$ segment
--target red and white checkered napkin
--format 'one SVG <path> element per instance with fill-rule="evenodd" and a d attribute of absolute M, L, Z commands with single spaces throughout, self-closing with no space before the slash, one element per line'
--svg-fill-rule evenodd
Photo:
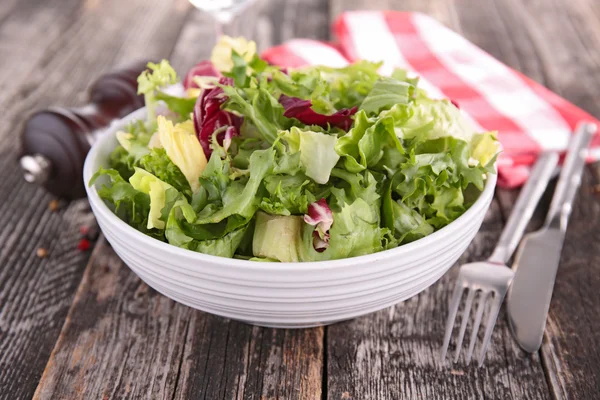
<path fill-rule="evenodd" d="M 503 64 L 458 34 L 445 27 L 432 18 L 420 13 L 365 11 L 343 13 L 334 24 L 333 30 L 340 43 L 331 44 L 310 40 L 296 39 L 263 52 L 263 57 L 271 63 L 289 67 L 317 64 L 339 67 L 360 59 L 383 62 L 380 72 L 388 75 L 396 67 L 408 69 L 421 77 L 420 84 L 433 98 L 449 98 L 455 101 L 470 117 L 480 131 L 496 130 L 504 149 L 498 160 L 499 184 L 504 187 L 517 187 L 527 179 L 529 169 L 541 151 L 550 150 L 565 151 L 570 137 L 578 121 L 596 121 L 593 117 L 539 84 Z M 593 140 L 592 159 L 600 159 L 600 135 Z"/>

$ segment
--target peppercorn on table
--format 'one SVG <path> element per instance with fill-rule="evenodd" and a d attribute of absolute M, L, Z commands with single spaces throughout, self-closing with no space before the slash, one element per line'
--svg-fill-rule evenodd
<path fill-rule="evenodd" d="M 122 399 L 126 398 L 285 399 L 433 399 L 498 398 L 535 399 L 600 397 L 600 347 L 592 345 L 600 340 L 600 295 L 600 163 L 587 166 L 567 234 L 542 349 L 531 356 L 523 352 L 512 339 L 504 313 L 499 318 L 484 368 L 440 362 L 439 355 L 448 303 L 457 270 L 456 266 L 432 287 L 408 301 L 358 319 L 313 329 L 283 330 L 256 327 L 207 314 L 176 303 L 146 286 L 117 256 L 99 232 L 86 200 L 62 201 L 23 180 L 17 162 L 19 128 L 28 114 L 43 107 L 83 105 L 85 89 L 99 75 L 133 60 L 169 58 L 180 74 L 209 55 L 214 41 L 213 23 L 186 0 L 82 1 L 75 0 L 21 1 L 7 0 L 0 4 L 0 58 L 2 62 L 0 101 L 5 121 L 0 130 L 0 399 Z M 524 73 L 599 118 L 600 114 L 600 4 L 593 0 L 554 3 L 501 0 L 438 0 L 427 2 L 408 0 L 319 0 L 289 1 L 265 0 L 248 10 L 237 24 L 240 33 L 257 41 L 260 50 L 296 37 L 331 40 L 329 23 L 344 10 L 374 8 L 425 12 L 455 30 L 508 65 Z M 482 229 L 458 263 L 485 258 L 492 250 L 518 192 L 498 189 Z M 553 191 L 550 186 L 530 225 L 530 230 L 540 227 Z"/>

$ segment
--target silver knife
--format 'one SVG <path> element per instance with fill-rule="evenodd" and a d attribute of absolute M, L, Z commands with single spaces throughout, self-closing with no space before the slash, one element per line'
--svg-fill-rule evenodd
<path fill-rule="evenodd" d="M 569 147 L 544 225 L 541 229 L 525 236 L 518 250 L 513 267 L 516 271 L 507 296 L 508 318 L 513 335 L 521 347 L 528 352 L 536 352 L 541 345 L 548 312 L 568 221 L 575 195 L 580 184 L 588 146 L 597 129 L 596 124 L 582 123 L 578 127 Z"/>

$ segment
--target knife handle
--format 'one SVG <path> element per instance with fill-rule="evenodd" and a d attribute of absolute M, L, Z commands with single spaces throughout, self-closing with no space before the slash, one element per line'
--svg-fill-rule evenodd
<path fill-rule="evenodd" d="M 574 198 L 581 181 L 587 154 L 587 149 L 591 141 L 597 130 L 596 124 L 584 122 L 579 124 L 575 134 L 571 140 L 566 156 L 545 222 L 543 227 L 558 226 L 564 234 L 566 230 L 571 211 Z"/>
<path fill-rule="evenodd" d="M 505 265 L 512 255 L 521 239 L 527 225 L 533 214 L 538 203 L 546 188 L 556 166 L 558 162 L 559 157 L 556 152 L 544 152 L 539 157 L 535 164 L 525 185 L 521 191 L 508 220 L 503 230 L 497 245 L 489 261 Z"/>

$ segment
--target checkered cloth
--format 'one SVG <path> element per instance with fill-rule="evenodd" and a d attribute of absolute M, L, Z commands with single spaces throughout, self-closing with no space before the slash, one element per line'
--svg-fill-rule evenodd
<path fill-rule="evenodd" d="M 342 13 L 332 27 L 339 42 L 334 44 L 302 39 L 296 39 L 265 51 L 262 56 L 271 63 L 288 67 L 318 64 L 340 67 L 359 59 L 383 62 L 380 73 L 389 74 L 397 67 L 404 68 L 413 72 L 421 77 L 419 85 L 435 98 L 449 98 L 459 104 L 480 131 L 496 130 L 503 149 L 498 161 L 499 183 L 503 187 L 517 187 L 527 179 L 530 167 L 542 151 L 565 151 L 574 128 L 580 120 L 598 122 L 587 113 L 527 77 L 503 64 L 458 34 L 447 28 L 432 18 L 419 13 L 364 11 Z M 600 135 L 592 143 L 591 160 L 600 159 Z"/>

